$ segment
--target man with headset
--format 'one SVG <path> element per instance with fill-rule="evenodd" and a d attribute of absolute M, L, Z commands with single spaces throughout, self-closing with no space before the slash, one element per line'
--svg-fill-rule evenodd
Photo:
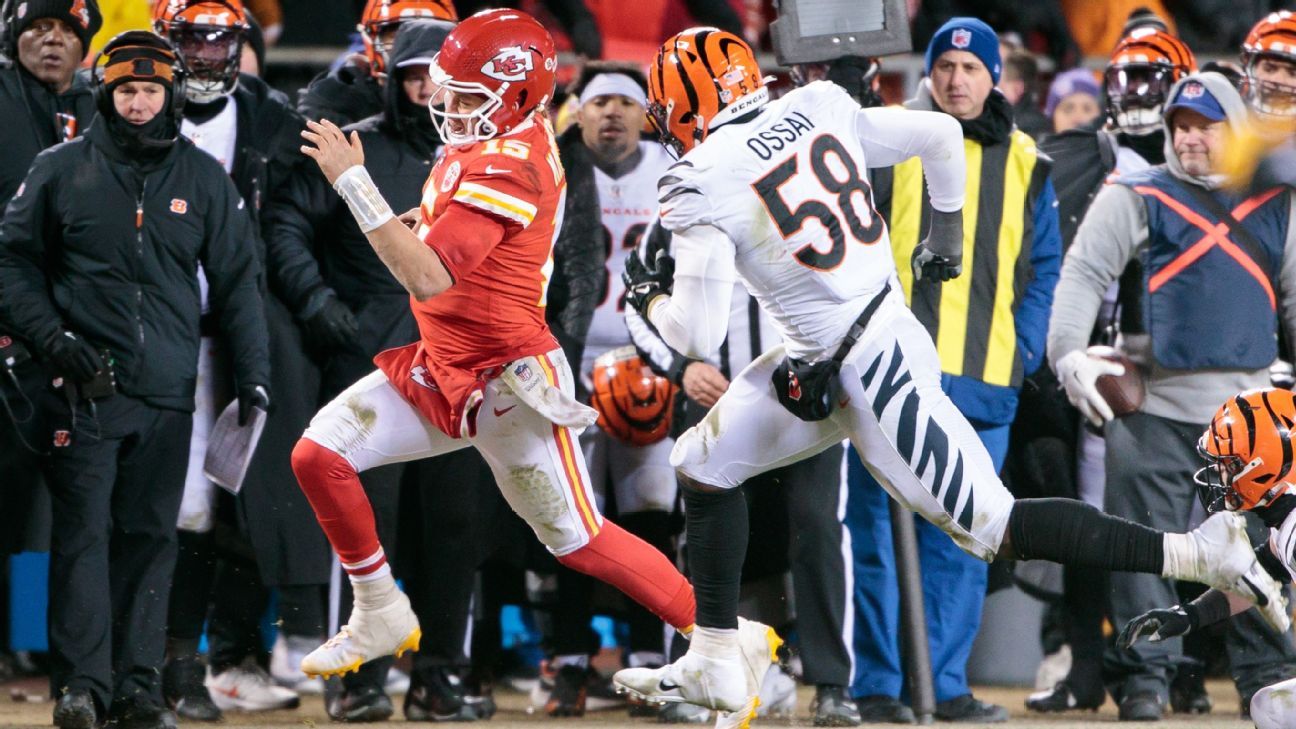
<path fill-rule="evenodd" d="M 163 729 L 175 726 L 175 716 L 162 707 L 159 680 L 163 663 L 167 602 L 177 550 L 176 526 L 187 464 L 200 333 L 200 291 L 194 272 L 201 263 L 209 286 L 208 301 L 229 344 L 242 424 L 255 408 L 268 408 L 269 360 L 264 310 L 258 287 L 260 265 L 255 250 L 245 242 L 255 236 L 244 204 L 221 165 L 178 133 L 184 97 L 184 67 L 167 41 L 151 33 L 130 31 L 109 41 L 93 85 L 99 115 L 84 135 L 38 156 L 7 209 L 0 230 L 0 314 L 38 355 L 48 379 L 40 398 L 50 452 L 43 464 L 53 499 L 49 592 L 49 637 L 54 724 L 63 729 L 94 729 L 105 715 L 121 729 Z"/>
<path fill-rule="evenodd" d="M 88 85 L 74 74 L 101 23 L 96 0 L 27 0 L 20 18 L 17 0 L 4 3 L 3 56 L 0 60 L 0 122 L 7 131 L 4 155 L 0 155 L 0 207 L 9 202 L 40 151 L 75 136 L 89 125 L 95 111 Z M 40 494 L 38 452 L 49 448 L 38 434 L 40 429 L 31 404 L 43 378 L 28 349 L 11 337 L 6 323 L 0 319 L 0 403 L 7 411 L 0 415 L 0 473 L 6 473 L 0 492 L 0 550 L 17 552 L 25 548 L 45 549 L 38 536 L 48 519 L 32 517 Z"/>

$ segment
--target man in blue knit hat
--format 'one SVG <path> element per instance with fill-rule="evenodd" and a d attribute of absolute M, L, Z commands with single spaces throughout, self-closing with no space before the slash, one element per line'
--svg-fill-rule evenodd
<path fill-rule="evenodd" d="M 961 277 L 949 281 L 915 280 L 904 265 L 899 276 L 910 307 L 935 341 L 941 364 L 943 389 L 976 430 L 998 470 L 1002 470 L 1022 382 L 1043 363 L 1046 328 L 1060 262 L 1060 241 L 1049 159 L 1038 154 L 1033 140 L 1015 127 L 1010 102 L 995 88 L 1002 69 L 997 34 L 976 18 L 953 18 L 936 32 L 925 53 L 925 80 L 906 108 L 945 112 L 962 125 L 967 166 L 967 200 L 963 212 L 964 247 Z M 856 680 L 852 688 L 864 721 L 911 722 L 913 714 L 901 701 L 904 684 L 898 645 L 898 594 L 877 586 L 896 584 L 886 492 L 854 457 L 847 520 L 855 547 L 857 592 Z M 965 553 L 927 521 L 916 520 L 937 704 L 936 717 L 946 721 L 1004 722 L 1009 718 L 1005 708 L 975 700 L 967 684 L 966 663 L 980 625 L 988 566 Z M 888 223 L 896 261 L 907 262 L 931 221 L 931 202 L 923 183 L 920 159 L 873 171 L 876 207 Z"/>

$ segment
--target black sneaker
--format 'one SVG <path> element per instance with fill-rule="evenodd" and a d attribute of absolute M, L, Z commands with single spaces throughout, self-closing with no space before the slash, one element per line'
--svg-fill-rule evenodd
<path fill-rule="evenodd" d="M 1188 670 L 1181 672 L 1171 684 L 1170 689 L 1170 705 L 1173 712 L 1179 714 L 1209 714 L 1213 707 L 1213 703 L 1205 688 L 1203 675 L 1200 670 Z"/>
<path fill-rule="evenodd" d="M 1057 713 L 1075 710 L 1097 711 L 1105 701 L 1105 695 L 1101 693 L 1096 698 L 1090 697 L 1079 698 L 1072 690 L 1066 681 L 1060 681 L 1052 689 L 1031 693 L 1025 701 L 1025 705 L 1028 710 L 1043 713 Z"/>
<path fill-rule="evenodd" d="M 938 720 L 959 723 L 999 723 L 1008 722 L 1009 714 L 1005 707 L 986 703 L 974 698 L 970 693 L 947 701 L 937 702 L 935 709 L 935 716 Z"/>
<path fill-rule="evenodd" d="M 911 708 L 903 704 L 896 698 L 883 695 L 872 695 L 859 698 L 855 700 L 861 723 L 876 724 L 884 723 L 907 724 L 913 724 L 917 720 Z"/>
<path fill-rule="evenodd" d="M 196 655 L 167 660 L 162 675 L 162 693 L 167 704 L 179 717 L 189 720 L 208 722 L 221 721 L 222 713 L 213 701 L 209 692 L 204 683 L 206 670 L 200 658 Z"/>
<path fill-rule="evenodd" d="M 852 699 L 844 686 L 822 684 L 817 686 L 810 708 L 815 726 L 846 727 L 857 726 L 861 724 L 860 710 Z"/>
<path fill-rule="evenodd" d="M 108 726 L 114 729 L 177 729 L 176 715 L 167 709 L 143 698 L 135 698 L 129 700 L 115 701 L 109 711 Z"/>
<path fill-rule="evenodd" d="M 553 687 L 544 708 L 547 715 L 554 717 L 579 717 L 584 715 L 586 709 L 587 687 L 587 669 L 576 665 L 568 665 L 560 668 L 555 674 Z"/>
<path fill-rule="evenodd" d="M 1160 721 L 1163 717 L 1163 707 L 1159 695 L 1153 691 L 1136 692 L 1124 697 L 1119 704 L 1119 721 Z"/>
<path fill-rule="evenodd" d="M 98 711 L 92 695 L 87 689 L 70 689 L 59 698 L 53 710 L 53 724 L 61 729 L 95 729 L 98 723 Z"/>
<path fill-rule="evenodd" d="M 474 712 L 479 720 L 490 720 L 496 712 L 497 706 L 493 694 L 494 679 L 487 671 L 472 670 L 464 682 L 464 701 Z"/>
<path fill-rule="evenodd" d="M 326 701 L 326 710 L 331 720 L 343 722 L 371 722 L 384 721 L 392 716 L 394 709 L 393 703 L 380 687 L 366 686 L 353 690 L 345 690 Z"/>
<path fill-rule="evenodd" d="M 411 685 L 404 698 L 403 712 L 407 721 L 475 721 L 481 718 L 476 708 L 466 701 L 464 684 L 452 667 L 438 666 L 415 670 L 411 675 Z"/>

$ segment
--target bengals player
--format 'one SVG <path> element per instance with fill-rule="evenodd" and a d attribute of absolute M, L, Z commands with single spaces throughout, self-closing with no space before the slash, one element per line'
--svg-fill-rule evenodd
<path fill-rule="evenodd" d="M 345 137 L 334 124 L 309 122 L 302 151 L 313 159 L 346 202 L 380 258 L 409 292 L 421 340 L 378 355 L 378 368 L 322 408 L 293 452 L 292 462 L 299 481 L 353 585 L 356 602 L 349 621 L 336 636 L 302 660 L 302 670 L 311 675 L 339 675 L 377 657 L 417 647 L 421 633 L 408 599 L 396 586 L 375 529 L 374 516 L 356 473 L 383 464 L 426 458 L 473 445 L 487 461 L 505 498 L 562 564 L 609 582 L 682 631 L 691 632 L 694 608 L 692 588 L 663 555 L 599 515 L 576 439 L 593 420 L 594 411 L 574 401 L 572 372 L 543 318 L 555 234 L 561 225 L 565 180 L 544 108 L 554 88 L 555 54 L 551 36 L 530 16 L 513 10 L 492 10 L 467 18 L 452 31 L 429 68 L 436 88 L 429 107 L 449 150 L 433 169 L 412 231 L 397 219 L 368 176 L 358 136 Z M 747 632 L 764 634 L 765 627 L 753 623 Z"/>
<path fill-rule="evenodd" d="M 1243 44 L 1241 58 L 1245 76 L 1245 96 L 1254 110 L 1262 114 L 1284 117 L 1296 116 L 1296 15 L 1287 10 L 1272 12 L 1254 25 Z"/>

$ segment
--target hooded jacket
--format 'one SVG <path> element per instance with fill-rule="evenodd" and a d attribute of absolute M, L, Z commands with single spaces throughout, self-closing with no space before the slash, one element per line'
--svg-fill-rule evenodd
<path fill-rule="evenodd" d="M 4 153 L 0 155 L 0 206 L 7 204 L 25 177 L 32 162 L 41 151 L 85 132 L 94 117 L 96 109 L 90 88 L 83 74 L 77 73 L 67 91 L 60 94 L 39 81 L 14 61 L 0 58 L 0 117 L 5 123 Z"/>
<path fill-rule="evenodd" d="M 40 347 L 66 327 L 113 354 L 119 391 L 160 408 L 192 411 L 199 343 L 200 305 L 196 268 L 201 262 L 209 283 L 209 301 L 229 342 L 238 385 L 269 385 L 267 329 L 259 287 L 260 268 L 254 247 L 246 243 L 254 236 L 244 204 L 220 164 L 185 139 L 178 139 L 158 162 L 143 167 L 123 153 L 99 118 L 84 136 L 39 154 L 0 223 L 0 308 L 18 336 Z"/>
<path fill-rule="evenodd" d="M 417 328 L 408 305 L 409 295 L 375 253 L 346 206 L 312 162 L 297 168 L 265 210 L 266 236 L 271 288 L 301 320 L 311 317 L 333 294 L 352 309 L 360 324 L 356 346 L 331 358 L 331 384 L 346 384 L 373 367 L 370 358 L 381 350 L 409 343 L 417 338 Z M 382 111 L 343 129 L 358 132 L 365 152 L 366 165 L 379 191 L 398 214 L 416 207 L 441 144 L 427 111 L 402 99 L 402 85 L 394 82 L 385 85 Z M 420 20 L 404 23 L 391 52 L 392 69 L 405 60 L 434 55 L 453 26 L 442 21 Z"/>
<path fill-rule="evenodd" d="M 384 106 L 383 85 L 372 75 L 363 69 L 348 63 L 332 71 L 321 72 L 307 86 L 298 92 L 298 111 L 306 118 L 313 121 L 328 119 L 340 127 L 383 112 Z"/>
<path fill-rule="evenodd" d="M 1063 265 L 1049 328 L 1048 355 L 1051 366 L 1070 352 L 1086 348 L 1103 294 L 1132 260 L 1140 259 L 1147 251 L 1149 216 L 1143 197 L 1127 184 L 1109 184 L 1099 192 L 1081 223 Z M 1146 335 L 1126 335 L 1120 344 L 1125 353 L 1142 366 L 1147 376 L 1147 394 L 1141 412 L 1187 423 L 1208 423 L 1219 403 L 1242 390 L 1269 385 L 1268 369 L 1170 369 L 1158 365 L 1151 353 L 1151 339 Z M 1277 304 L 1281 326 L 1291 338 L 1296 332 L 1296 210 L 1288 201 L 1287 239 L 1281 243 L 1284 253 L 1278 269 Z M 1232 133 L 1243 133 L 1250 113 L 1241 97 L 1224 76 L 1208 72 L 1187 76 L 1178 82 L 1167 97 L 1173 99 L 1181 86 L 1193 80 L 1202 83 L 1224 109 Z M 1165 120 L 1167 163 L 1149 171 L 1166 170 L 1173 178 L 1223 198 L 1218 175 L 1196 177 L 1186 173 L 1175 154 L 1169 120 Z M 1204 291 L 1202 296 L 1228 296 L 1227 291 Z M 1211 347 L 1208 339 L 1200 346 Z"/>
<path fill-rule="evenodd" d="M 557 140 L 567 182 L 566 207 L 554 250 L 555 270 L 548 292 L 547 321 L 569 362 L 578 368 L 582 360 L 585 342 L 594 311 L 602 296 L 603 272 L 608 256 L 604 246 L 599 199 L 592 155 L 582 140 L 580 126 L 572 124 Z M 577 393 L 583 402 L 585 393 Z M 578 380 L 578 390 L 584 388 Z"/>

